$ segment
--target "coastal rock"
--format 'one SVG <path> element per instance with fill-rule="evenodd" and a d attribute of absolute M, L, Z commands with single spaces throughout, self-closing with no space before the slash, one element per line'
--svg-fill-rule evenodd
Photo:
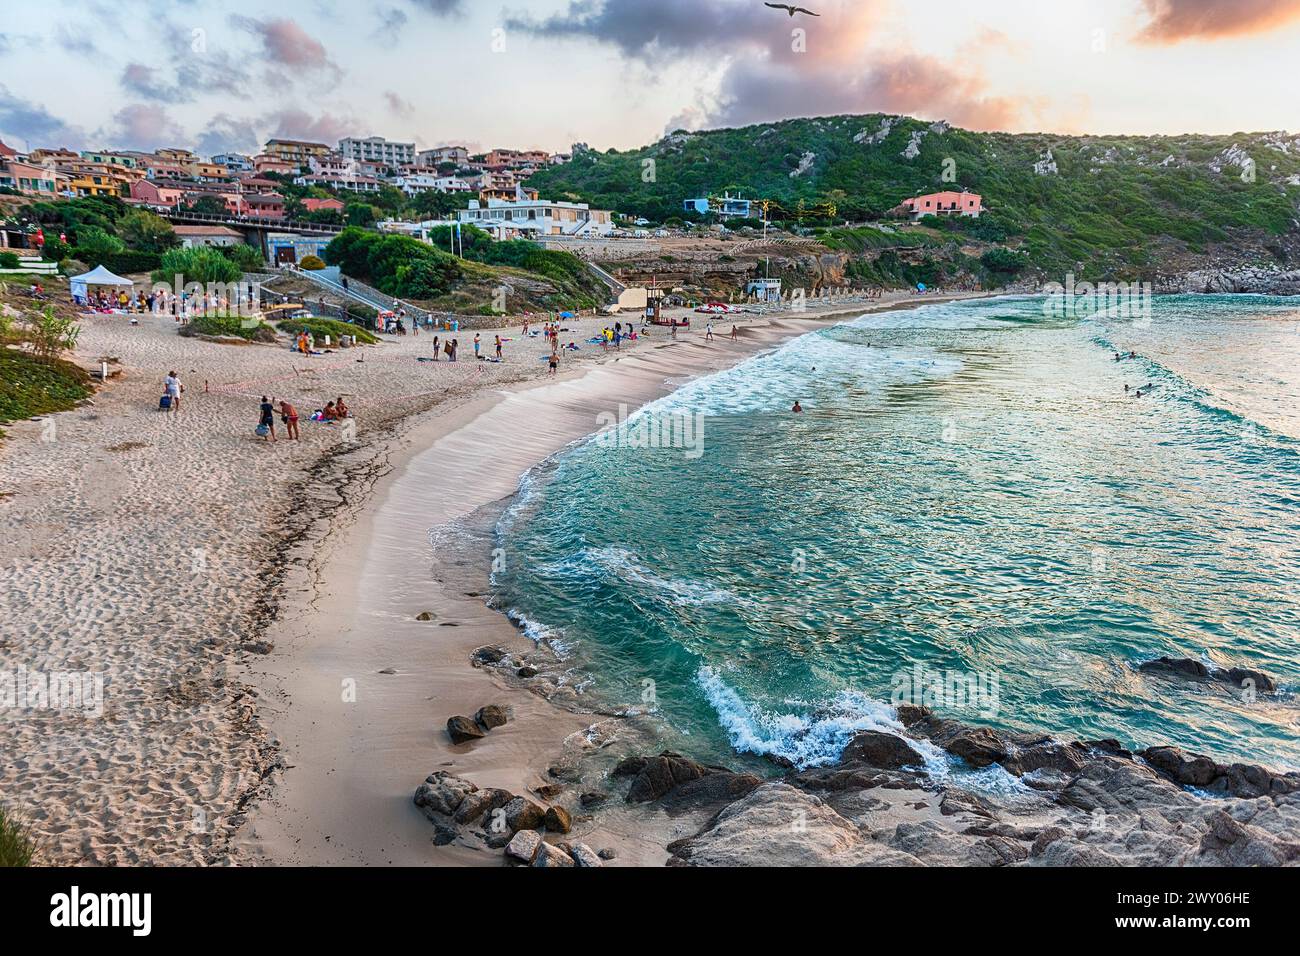
<path fill-rule="evenodd" d="M 916 724 L 928 719 L 933 715 L 930 709 L 923 706 L 907 703 L 900 703 L 896 709 L 898 721 L 905 727 L 909 728 Z"/>
<path fill-rule="evenodd" d="M 424 611 L 416 616 L 416 620 L 420 622 L 428 622 L 434 620 L 436 616 L 432 612 Z"/>
<path fill-rule="evenodd" d="M 872 843 L 859 829 L 817 798 L 786 783 L 767 783 L 723 810 L 699 835 L 670 845 L 675 865 L 706 866 L 805 866 L 916 865 L 919 861 L 895 850 Z"/>
<path fill-rule="evenodd" d="M 575 868 L 575 861 L 571 856 L 558 848 L 542 842 L 532 863 L 533 867 L 568 868 Z"/>
<path fill-rule="evenodd" d="M 589 791 L 581 794 L 579 798 L 579 802 L 584 809 L 590 809 L 604 804 L 609 798 L 609 794 L 602 791 Z"/>
<path fill-rule="evenodd" d="M 896 735 L 874 731 L 864 730 L 856 733 L 845 748 L 841 757 L 842 763 L 862 763 L 883 769 L 900 769 L 911 766 L 921 766 L 924 762 L 922 755 L 904 739 Z"/>
<path fill-rule="evenodd" d="M 1248 688 L 1259 693 L 1275 693 L 1278 685 L 1269 675 L 1255 669 L 1236 667 L 1225 669 L 1212 669 L 1200 661 L 1188 658 L 1163 657 L 1140 664 L 1138 669 L 1143 672 L 1175 676 L 1204 681 L 1216 681 L 1240 689 Z"/>
<path fill-rule="evenodd" d="M 474 722 L 484 729 L 489 731 L 506 724 L 510 718 L 507 709 L 499 705 L 488 705 L 479 709 L 474 716 Z"/>
<path fill-rule="evenodd" d="M 471 657 L 471 662 L 476 666 L 492 665 L 502 662 L 507 656 L 507 652 L 498 646 L 486 645 L 475 650 Z"/>
<path fill-rule="evenodd" d="M 521 830 L 512 837 L 506 847 L 505 854 L 508 859 L 525 864 L 531 865 L 536 857 L 540 848 L 543 844 L 540 834 L 533 830 Z"/>
<path fill-rule="evenodd" d="M 486 816 L 490 817 L 493 811 L 508 804 L 514 797 L 510 792 L 502 789 L 490 788 L 466 794 L 453 816 L 456 823 L 463 825 L 471 824 Z"/>
<path fill-rule="evenodd" d="M 448 719 L 446 726 L 447 732 L 453 744 L 461 744 L 483 738 L 486 734 L 474 721 L 467 717 L 461 716 L 455 716 Z"/>
<path fill-rule="evenodd" d="M 604 848 L 598 852 L 599 858 L 604 861 L 611 861 L 617 858 L 617 852 L 611 848 Z"/>
<path fill-rule="evenodd" d="M 761 781 L 756 776 L 736 773 L 725 768 L 704 765 L 676 753 L 664 752 L 656 756 L 628 758 L 615 767 L 611 774 L 616 778 L 633 776 L 626 799 L 630 804 L 663 800 L 665 809 L 674 812 L 705 805 L 733 800 L 753 790 Z"/>
<path fill-rule="evenodd" d="M 538 675 L 539 671 L 534 667 L 525 665 L 517 669 L 516 676 L 522 679 L 527 679 L 532 678 Z"/>
<path fill-rule="evenodd" d="M 580 843 L 572 845 L 570 849 L 570 855 L 578 868 L 598 868 L 603 866 L 603 862 L 600 856 L 591 848 L 585 844 Z"/>
<path fill-rule="evenodd" d="M 1190 755 L 1175 747 L 1156 747 L 1142 752 L 1143 759 L 1150 765 L 1174 781 L 1185 786 L 1206 787 L 1219 776 L 1218 769 L 1214 761 L 1202 756 Z"/>
<path fill-rule="evenodd" d="M 970 766 L 978 769 L 1005 760 L 1008 755 L 1007 748 L 1001 739 L 988 728 L 972 728 L 961 731 L 944 745 L 944 749 L 966 761 Z"/>
<path fill-rule="evenodd" d="M 454 814 L 468 795 L 477 791 L 477 787 L 468 781 L 444 771 L 437 771 L 432 774 L 417 788 L 414 798 L 415 805 L 425 811 L 426 815 L 434 813 L 450 816 Z"/>
<path fill-rule="evenodd" d="M 442 823 L 435 824 L 435 834 L 433 838 L 433 842 L 435 846 L 443 846 L 448 845 L 456 841 L 459 836 L 459 832 L 455 827 Z"/>
<path fill-rule="evenodd" d="M 508 803 L 503 808 L 506 825 L 511 832 L 523 830 L 537 830 L 543 828 L 546 817 L 546 811 L 539 805 L 523 797 L 516 797 Z"/>
<path fill-rule="evenodd" d="M 545 828 L 549 832 L 567 834 L 572 829 L 572 818 L 568 811 L 561 807 L 552 806 L 546 809 L 544 819 Z"/>

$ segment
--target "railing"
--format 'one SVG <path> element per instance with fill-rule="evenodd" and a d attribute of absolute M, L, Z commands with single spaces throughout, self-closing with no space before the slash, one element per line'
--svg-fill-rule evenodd
<path fill-rule="evenodd" d="M 583 261 L 587 266 L 616 296 L 626 290 L 627 286 L 620 282 L 610 273 L 594 263 L 589 261 Z"/>
<path fill-rule="evenodd" d="M 410 303 L 387 295 L 374 288 L 351 278 L 347 279 L 348 284 L 345 288 L 341 282 L 336 282 L 309 270 L 297 270 L 294 274 L 302 276 L 338 295 L 358 301 L 382 311 L 394 311 L 405 310 L 407 314 L 422 321 L 431 319 L 432 313 Z"/>
<path fill-rule="evenodd" d="M 346 226 L 264 217 L 219 215 L 178 210 L 171 210 L 163 213 L 164 218 L 173 221 L 201 224 L 225 225 L 235 227 L 282 230 L 288 232 L 325 234 L 336 235 L 342 232 Z"/>

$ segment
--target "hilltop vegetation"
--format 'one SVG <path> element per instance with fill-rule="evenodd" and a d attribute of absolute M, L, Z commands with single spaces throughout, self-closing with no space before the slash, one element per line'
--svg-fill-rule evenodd
<path fill-rule="evenodd" d="M 448 230 L 435 230 L 430 244 L 403 236 L 378 234 L 350 226 L 330 243 L 323 256 L 327 263 L 391 296 L 450 311 L 492 310 L 495 306 L 544 309 L 591 308 L 604 302 L 605 288 L 576 256 L 566 252 L 547 250 L 537 244 L 523 240 L 493 242 L 487 234 L 472 227 L 463 229 L 464 259 L 444 251 L 451 244 Z"/>
<path fill-rule="evenodd" d="M 1023 251 L 1026 264 L 1048 273 L 1131 275 L 1158 270 L 1229 244 L 1254 250 L 1258 257 L 1284 264 L 1295 261 L 1300 245 L 1296 203 L 1300 200 L 1300 138 L 1278 133 L 1128 137 L 977 133 L 912 119 L 877 115 L 808 119 L 695 133 L 679 131 L 650 146 L 629 152 L 577 150 L 571 163 L 538 172 L 528 183 L 551 198 L 581 201 L 658 221 L 700 218 L 681 211 L 684 199 L 730 192 L 777 201 L 787 210 L 834 202 L 836 216 L 804 217 L 799 224 L 811 228 L 882 219 L 904 199 L 922 192 L 965 188 L 982 194 L 988 213 L 978 221 L 926 221 L 956 238 L 1006 244 Z M 861 236 L 818 234 L 844 244 L 863 242 L 876 249 L 902 245 L 870 233 Z"/>

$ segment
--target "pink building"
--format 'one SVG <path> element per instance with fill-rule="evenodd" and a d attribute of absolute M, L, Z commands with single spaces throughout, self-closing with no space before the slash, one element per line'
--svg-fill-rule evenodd
<path fill-rule="evenodd" d="M 140 200 L 150 206 L 161 208 L 175 208 L 181 201 L 183 194 L 181 189 L 163 185 L 147 179 L 141 179 L 132 184 L 130 196 L 134 199 Z"/>
<path fill-rule="evenodd" d="M 901 205 L 916 220 L 928 215 L 943 216 L 962 216 L 978 218 L 983 211 L 982 198 L 979 194 L 967 192 L 947 191 L 905 199 Z"/>

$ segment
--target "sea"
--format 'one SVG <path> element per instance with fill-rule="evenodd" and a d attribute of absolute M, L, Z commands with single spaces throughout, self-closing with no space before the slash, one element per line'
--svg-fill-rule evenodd
<path fill-rule="evenodd" d="M 915 702 L 967 723 L 1074 739 L 1114 738 L 1131 748 L 1171 744 L 1218 758 L 1300 770 L 1300 343 L 1300 299 L 1238 296 L 1153 296 L 1142 309 L 1084 308 L 1040 296 L 987 299 L 879 312 L 813 331 L 720 373 L 695 380 L 634 414 L 611 414 L 608 427 L 531 471 L 497 525 L 493 602 L 566 661 L 568 678 L 585 699 L 647 715 L 662 745 L 713 762 L 767 756 L 805 768 L 831 764 L 857 729 L 896 729 L 895 706 Z M 1173 680 L 1140 671 L 1139 664 L 1164 656 L 1199 659 L 1214 673 L 1239 665 L 1267 673 L 1279 684 L 1274 694 L 1247 682 Z"/>

